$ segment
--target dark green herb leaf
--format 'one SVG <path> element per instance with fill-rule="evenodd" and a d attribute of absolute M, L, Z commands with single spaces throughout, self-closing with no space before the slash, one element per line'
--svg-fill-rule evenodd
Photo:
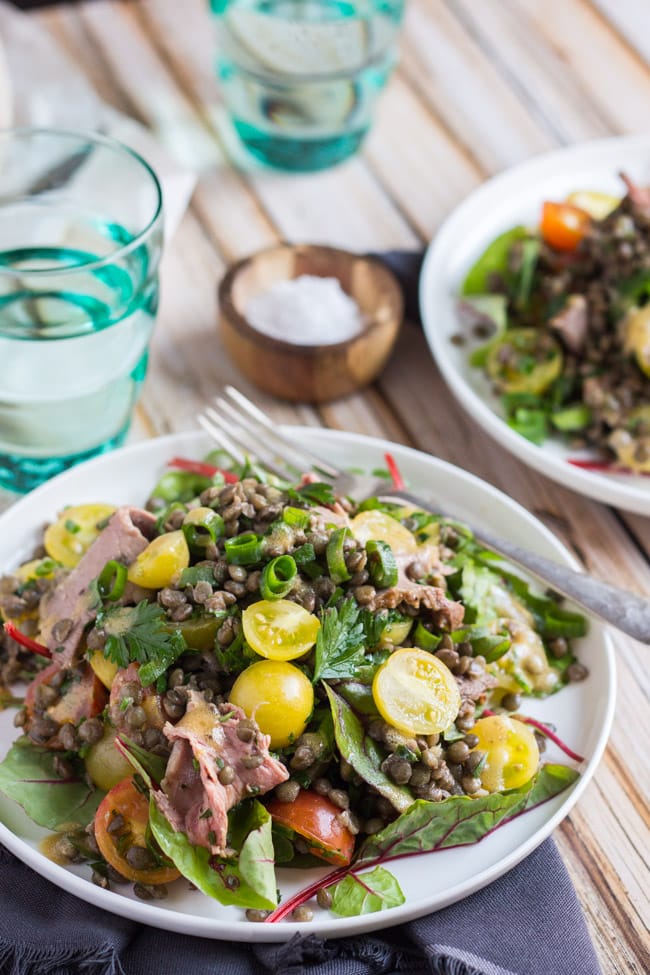
<path fill-rule="evenodd" d="M 121 746 L 119 750 L 132 764 L 136 772 L 141 775 L 150 788 L 152 783 L 159 784 L 164 777 L 167 763 L 166 759 L 161 756 L 152 753 L 139 746 L 126 735 L 120 733 L 118 741 Z"/>
<path fill-rule="evenodd" d="M 329 484 L 322 482 L 314 482 L 295 488 L 291 488 L 288 492 L 289 497 L 295 500 L 307 501 L 311 504 L 325 506 L 334 504 L 335 500 L 333 489 Z"/>
<path fill-rule="evenodd" d="M 96 619 L 108 636 L 103 655 L 124 669 L 132 662 L 140 663 L 139 680 L 143 686 L 148 686 L 164 673 L 187 649 L 185 641 L 178 630 L 169 633 L 167 619 L 163 610 L 157 604 L 143 601 L 132 607 L 115 607 L 101 611 Z"/>
<path fill-rule="evenodd" d="M 379 866 L 374 869 L 361 875 L 350 874 L 329 888 L 332 898 L 331 911 L 336 915 L 349 917 L 372 913 L 399 906 L 405 902 L 405 897 L 395 877 L 385 868 Z"/>
<path fill-rule="evenodd" d="M 437 803 L 418 800 L 395 821 L 365 841 L 355 863 L 371 865 L 378 860 L 385 861 L 412 854 L 431 852 L 452 847 L 476 843 L 503 823 L 559 794 L 572 785 L 579 777 L 577 770 L 561 765 L 543 765 L 533 779 L 519 789 L 476 798 L 454 796 Z"/>
<path fill-rule="evenodd" d="M 360 721 L 344 699 L 325 684 L 332 711 L 336 743 L 342 756 L 367 783 L 371 785 L 383 796 L 390 801 L 398 811 L 403 812 L 414 802 L 413 798 L 408 790 L 397 785 L 382 772 L 380 767 L 384 757 L 377 743 L 367 735 Z"/>
<path fill-rule="evenodd" d="M 56 753 L 34 745 L 25 738 L 20 738 L 12 747 L 0 765 L 0 791 L 18 803 L 22 807 L 29 818 L 39 825 L 52 830 L 75 825 L 82 827 L 92 821 L 103 795 L 101 791 L 88 786 L 81 767 L 78 777 L 62 778 L 57 774 L 54 767 Z"/>
<path fill-rule="evenodd" d="M 365 636 L 364 629 L 356 603 L 351 599 L 346 599 L 338 608 L 332 607 L 326 608 L 322 614 L 321 625 L 317 638 L 315 655 L 314 682 L 321 679 L 344 679 L 354 677 L 357 667 L 364 662 Z"/>
<path fill-rule="evenodd" d="M 239 854 L 233 860 L 216 860 L 207 848 L 192 845 L 184 833 L 176 832 L 158 808 L 152 794 L 149 811 L 151 830 L 162 851 L 185 877 L 205 894 L 223 904 L 255 909 L 270 910 L 277 904 L 277 888 L 274 866 L 274 854 L 271 830 L 271 817 L 263 806 L 257 801 L 242 803 L 229 813 L 229 843 Z"/>

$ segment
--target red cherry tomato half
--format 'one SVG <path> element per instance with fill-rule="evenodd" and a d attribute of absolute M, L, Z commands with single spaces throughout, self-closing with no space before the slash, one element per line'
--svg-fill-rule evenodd
<path fill-rule="evenodd" d="M 83 662 L 71 671 L 71 684 L 57 701 L 46 709 L 46 714 L 59 724 L 69 723 L 78 726 L 82 720 L 94 717 L 102 712 L 108 700 L 107 691 L 88 664 Z M 36 694 L 39 686 L 49 684 L 52 679 L 61 669 L 59 663 L 53 662 L 34 678 L 27 689 L 25 697 L 25 709 L 29 720 L 34 717 L 36 710 Z M 58 744 L 57 748 L 64 748 Z"/>
<path fill-rule="evenodd" d="M 588 231 L 591 221 L 589 214 L 585 211 L 573 205 L 548 201 L 543 204 L 542 217 L 540 228 L 542 236 L 546 243 L 557 250 L 570 252 L 575 250 Z"/>
<path fill-rule="evenodd" d="M 326 797 L 311 791 L 301 790 L 294 802 L 286 803 L 274 800 L 267 804 L 267 808 L 273 819 L 280 825 L 287 827 L 314 844 L 309 850 L 313 855 L 336 865 L 348 865 L 351 861 L 354 849 L 355 837 L 337 818 L 341 811 Z"/>
<path fill-rule="evenodd" d="M 109 791 L 98 808 L 94 823 L 96 841 L 105 860 L 126 879 L 149 885 L 157 885 L 169 883 L 177 879 L 181 875 L 174 866 L 153 866 L 149 868 L 133 868 L 124 855 L 128 849 L 134 846 L 146 848 L 146 836 L 149 814 L 149 802 L 135 787 L 131 778 L 125 778 Z M 114 818 L 119 815 L 123 817 L 124 825 L 119 831 L 111 833 L 109 828 Z"/>

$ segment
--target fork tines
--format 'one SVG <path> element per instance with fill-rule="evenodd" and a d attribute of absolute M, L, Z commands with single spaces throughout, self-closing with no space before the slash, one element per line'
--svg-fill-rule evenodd
<path fill-rule="evenodd" d="M 326 479 L 335 481 L 341 473 L 334 467 L 285 436 L 271 420 L 254 404 L 235 388 L 228 384 L 220 395 L 197 418 L 200 425 L 237 463 L 243 464 L 249 459 L 256 461 L 268 471 L 285 480 L 294 480 L 307 470 L 313 469 Z"/>

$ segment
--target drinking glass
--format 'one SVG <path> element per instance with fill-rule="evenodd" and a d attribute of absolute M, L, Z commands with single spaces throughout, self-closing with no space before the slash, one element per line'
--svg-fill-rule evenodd
<path fill-rule="evenodd" d="M 224 101 L 235 129 L 244 145 L 253 155 L 269 165 L 286 170 L 307 171 L 331 167 L 356 151 L 370 127 L 377 99 L 396 61 L 396 39 L 404 9 L 404 0 L 211 0 L 211 7 L 216 17 L 218 45 L 217 69 Z"/>
<path fill-rule="evenodd" d="M 121 444 L 128 430 L 132 413 L 147 367 L 147 351 L 158 303 L 158 267 L 162 243 L 162 193 L 157 178 L 146 162 L 124 145 L 101 135 L 39 129 L 0 130 L 0 485 L 15 491 L 26 491 L 69 466 Z"/>

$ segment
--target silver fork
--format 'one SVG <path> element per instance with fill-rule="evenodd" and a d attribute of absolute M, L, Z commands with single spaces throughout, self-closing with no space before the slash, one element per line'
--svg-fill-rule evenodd
<path fill-rule="evenodd" d="M 339 493 L 359 496 L 363 483 L 361 479 L 338 468 L 288 437 L 254 404 L 233 386 L 226 386 L 220 396 L 197 417 L 199 423 L 212 439 L 238 463 L 254 460 L 267 471 L 285 480 L 296 481 L 302 473 L 312 470 Z M 384 484 L 372 492 L 365 491 L 363 496 L 376 495 L 387 501 L 408 502 L 420 508 L 460 522 L 469 528 L 478 542 L 527 571 L 553 590 L 572 600 L 576 605 L 643 643 L 650 643 L 650 601 L 644 597 L 610 585 L 581 572 L 575 571 L 528 550 L 481 527 L 474 526 L 465 519 L 441 510 L 437 502 L 425 499 L 403 490 L 386 492 Z"/>

